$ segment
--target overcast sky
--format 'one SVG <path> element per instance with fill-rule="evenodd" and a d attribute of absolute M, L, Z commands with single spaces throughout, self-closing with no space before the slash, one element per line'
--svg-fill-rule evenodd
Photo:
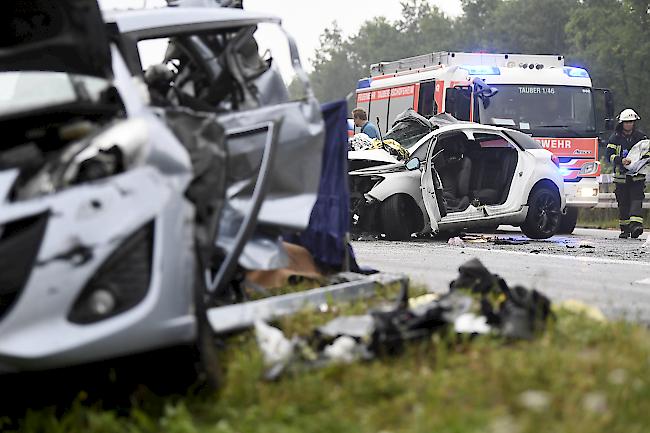
<path fill-rule="evenodd" d="M 329 0 L 325 1 L 309 0 L 244 0 L 244 8 L 248 10 L 266 12 L 279 16 L 283 20 L 283 25 L 296 39 L 303 62 L 307 68 L 311 70 L 309 62 L 319 44 L 319 37 L 326 28 L 330 27 L 333 21 L 337 22 L 345 36 L 355 34 L 363 22 L 377 16 L 383 16 L 392 21 L 400 18 L 401 9 L 399 0 Z M 105 9 L 122 8 L 141 8 L 145 3 L 149 6 L 165 5 L 165 0 L 120 0 L 99 0 L 100 5 Z M 437 5 L 445 13 L 450 16 L 457 16 L 461 11 L 460 0 L 428 0 L 433 4 Z"/>
<path fill-rule="evenodd" d="M 399 19 L 401 15 L 401 8 L 399 0 L 335 0 L 321 1 L 273 0 L 244 0 L 244 8 L 251 10 L 268 12 L 279 16 L 283 21 L 284 27 L 296 38 L 303 61 L 308 64 L 319 44 L 319 38 L 325 29 L 331 26 L 332 22 L 336 21 L 346 37 L 357 33 L 363 22 L 377 16 L 383 16 L 392 21 Z M 460 0 L 430 0 L 430 3 L 437 5 L 442 11 L 451 16 L 456 16 L 461 13 Z"/>

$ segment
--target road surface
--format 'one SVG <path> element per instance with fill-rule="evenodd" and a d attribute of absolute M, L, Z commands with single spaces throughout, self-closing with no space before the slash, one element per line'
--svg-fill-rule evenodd
<path fill-rule="evenodd" d="M 648 234 L 643 234 L 640 239 L 618 240 L 618 231 L 587 229 L 577 229 L 572 236 L 557 236 L 545 241 L 533 241 L 518 245 L 497 245 L 493 242 L 466 242 L 464 247 L 450 246 L 445 240 L 431 239 L 414 239 L 408 242 L 397 242 L 377 240 L 364 240 L 352 242 L 358 262 L 388 272 L 403 272 L 410 276 L 412 282 L 424 284 L 434 291 L 443 292 L 447 290 L 449 282 L 457 276 L 459 265 L 474 257 L 479 258 L 490 271 L 502 275 L 509 285 L 521 285 L 542 291 L 554 300 L 577 299 L 599 307 L 608 317 L 621 318 L 650 323 L 650 247 L 643 246 Z M 483 235 L 489 237 L 517 241 L 528 240 L 516 228 L 503 226 L 495 233 Z"/>

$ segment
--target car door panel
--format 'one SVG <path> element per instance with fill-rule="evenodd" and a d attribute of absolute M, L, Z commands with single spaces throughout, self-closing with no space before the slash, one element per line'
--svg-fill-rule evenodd
<path fill-rule="evenodd" d="M 479 185 L 483 188 L 495 188 L 497 193 L 498 199 L 497 203 L 487 203 L 481 206 L 482 214 L 486 217 L 491 217 L 509 213 L 518 210 L 519 206 L 513 203 L 513 186 L 517 186 L 518 174 L 521 170 L 521 157 L 522 151 L 509 139 L 502 134 L 495 131 L 487 131 L 477 130 L 470 133 L 471 138 L 481 146 L 481 152 L 495 152 L 496 154 L 496 164 L 488 165 L 489 170 L 487 174 L 491 179 L 493 183 L 489 186 L 485 185 Z M 495 154 L 484 154 L 485 157 L 495 158 Z M 476 161 L 476 167 L 487 161 Z M 478 197 L 482 196 L 479 192 Z"/>
<path fill-rule="evenodd" d="M 436 181 L 440 186 L 440 182 L 432 160 L 434 155 L 434 151 L 437 140 L 434 138 L 431 143 L 429 143 L 423 170 L 421 177 L 420 187 L 422 194 L 424 205 L 427 212 L 432 232 L 438 232 L 439 230 L 438 222 L 442 219 L 439 203 L 437 198 L 439 193 L 436 188 Z"/>

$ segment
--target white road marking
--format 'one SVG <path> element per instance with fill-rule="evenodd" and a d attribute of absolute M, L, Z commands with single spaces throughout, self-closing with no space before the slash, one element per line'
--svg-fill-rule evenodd
<path fill-rule="evenodd" d="M 533 256 L 558 259 L 567 260 L 571 260 L 588 263 L 601 263 L 610 264 L 633 265 L 646 266 L 650 267 L 650 262 L 615 259 L 610 259 L 595 257 L 592 258 L 588 257 L 554 254 L 540 253 L 533 253 L 521 251 L 514 251 L 494 249 L 487 250 L 489 249 L 467 247 L 458 250 L 472 251 L 490 253 L 496 253 L 529 256 Z"/>
<path fill-rule="evenodd" d="M 635 281 L 634 284 L 637 284 L 650 285 L 650 278 L 646 278 L 646 279 Z"/>

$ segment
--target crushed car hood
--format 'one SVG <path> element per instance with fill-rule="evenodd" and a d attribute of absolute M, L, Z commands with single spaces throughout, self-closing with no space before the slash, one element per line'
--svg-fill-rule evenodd
<path fill-rule="evenodd" d="M 455 117 L 448 113 L 443 112 L 432 116 L 429 120 L 436 128 L 440 128 L 448 125 L 460 123 L 470 123 L 472 122 L 467 122 L 456 119 Z"/>
<path fill-rule="evenodd" d="M 447 125 L 459 123 L 461 122 L 450 114 L 446 113 L 440 113 L 433 116 L 428 119 L 421 115 L 411 108 L 408 109 L 396 116 L 390 129 L 394 129 L 398 124 L 403 123 L 410 124 L 414 126 L 423 126 L 427 128 L 431 131 Z"/>
<path fill-rule="evenodd" d="M 411 108 L 410 108 L 405 111 L 397 115 L 391 126 L 391 129 L 400 123 L 413 123 L 421 125 L 426 127 L 432 130 L 436 128 L 430 121 L 421 115 Z"/>
<path fill-rule="evenodd" d="M 398 162 L 397 158 L 389 153 L 383 149 L 371 149 L 367 150 L 349 151 L 348 154 L 348 160 L 360 160 L 379 161 L 387 163 L 394 163 Z"/>
<path fill-rule="evenodd" d="M 95 0 L 7 0 L 0 2 L 0 71 L 41 71 L 62 72 L 108 78 L 112 75 L 110 50 L 105 25 L 99 7 Z"/>
<path fill-rule="evenodd" d="M 375 166 L 362 169 L 355 170 L 349 172 L 350 175 L 365 176 L 370 176 L 378 174 L 384 174 L 397 172 L 406 170 L 404 162 L 398 162 L 396 163 L 388 164 L 379 166 Z"/>

